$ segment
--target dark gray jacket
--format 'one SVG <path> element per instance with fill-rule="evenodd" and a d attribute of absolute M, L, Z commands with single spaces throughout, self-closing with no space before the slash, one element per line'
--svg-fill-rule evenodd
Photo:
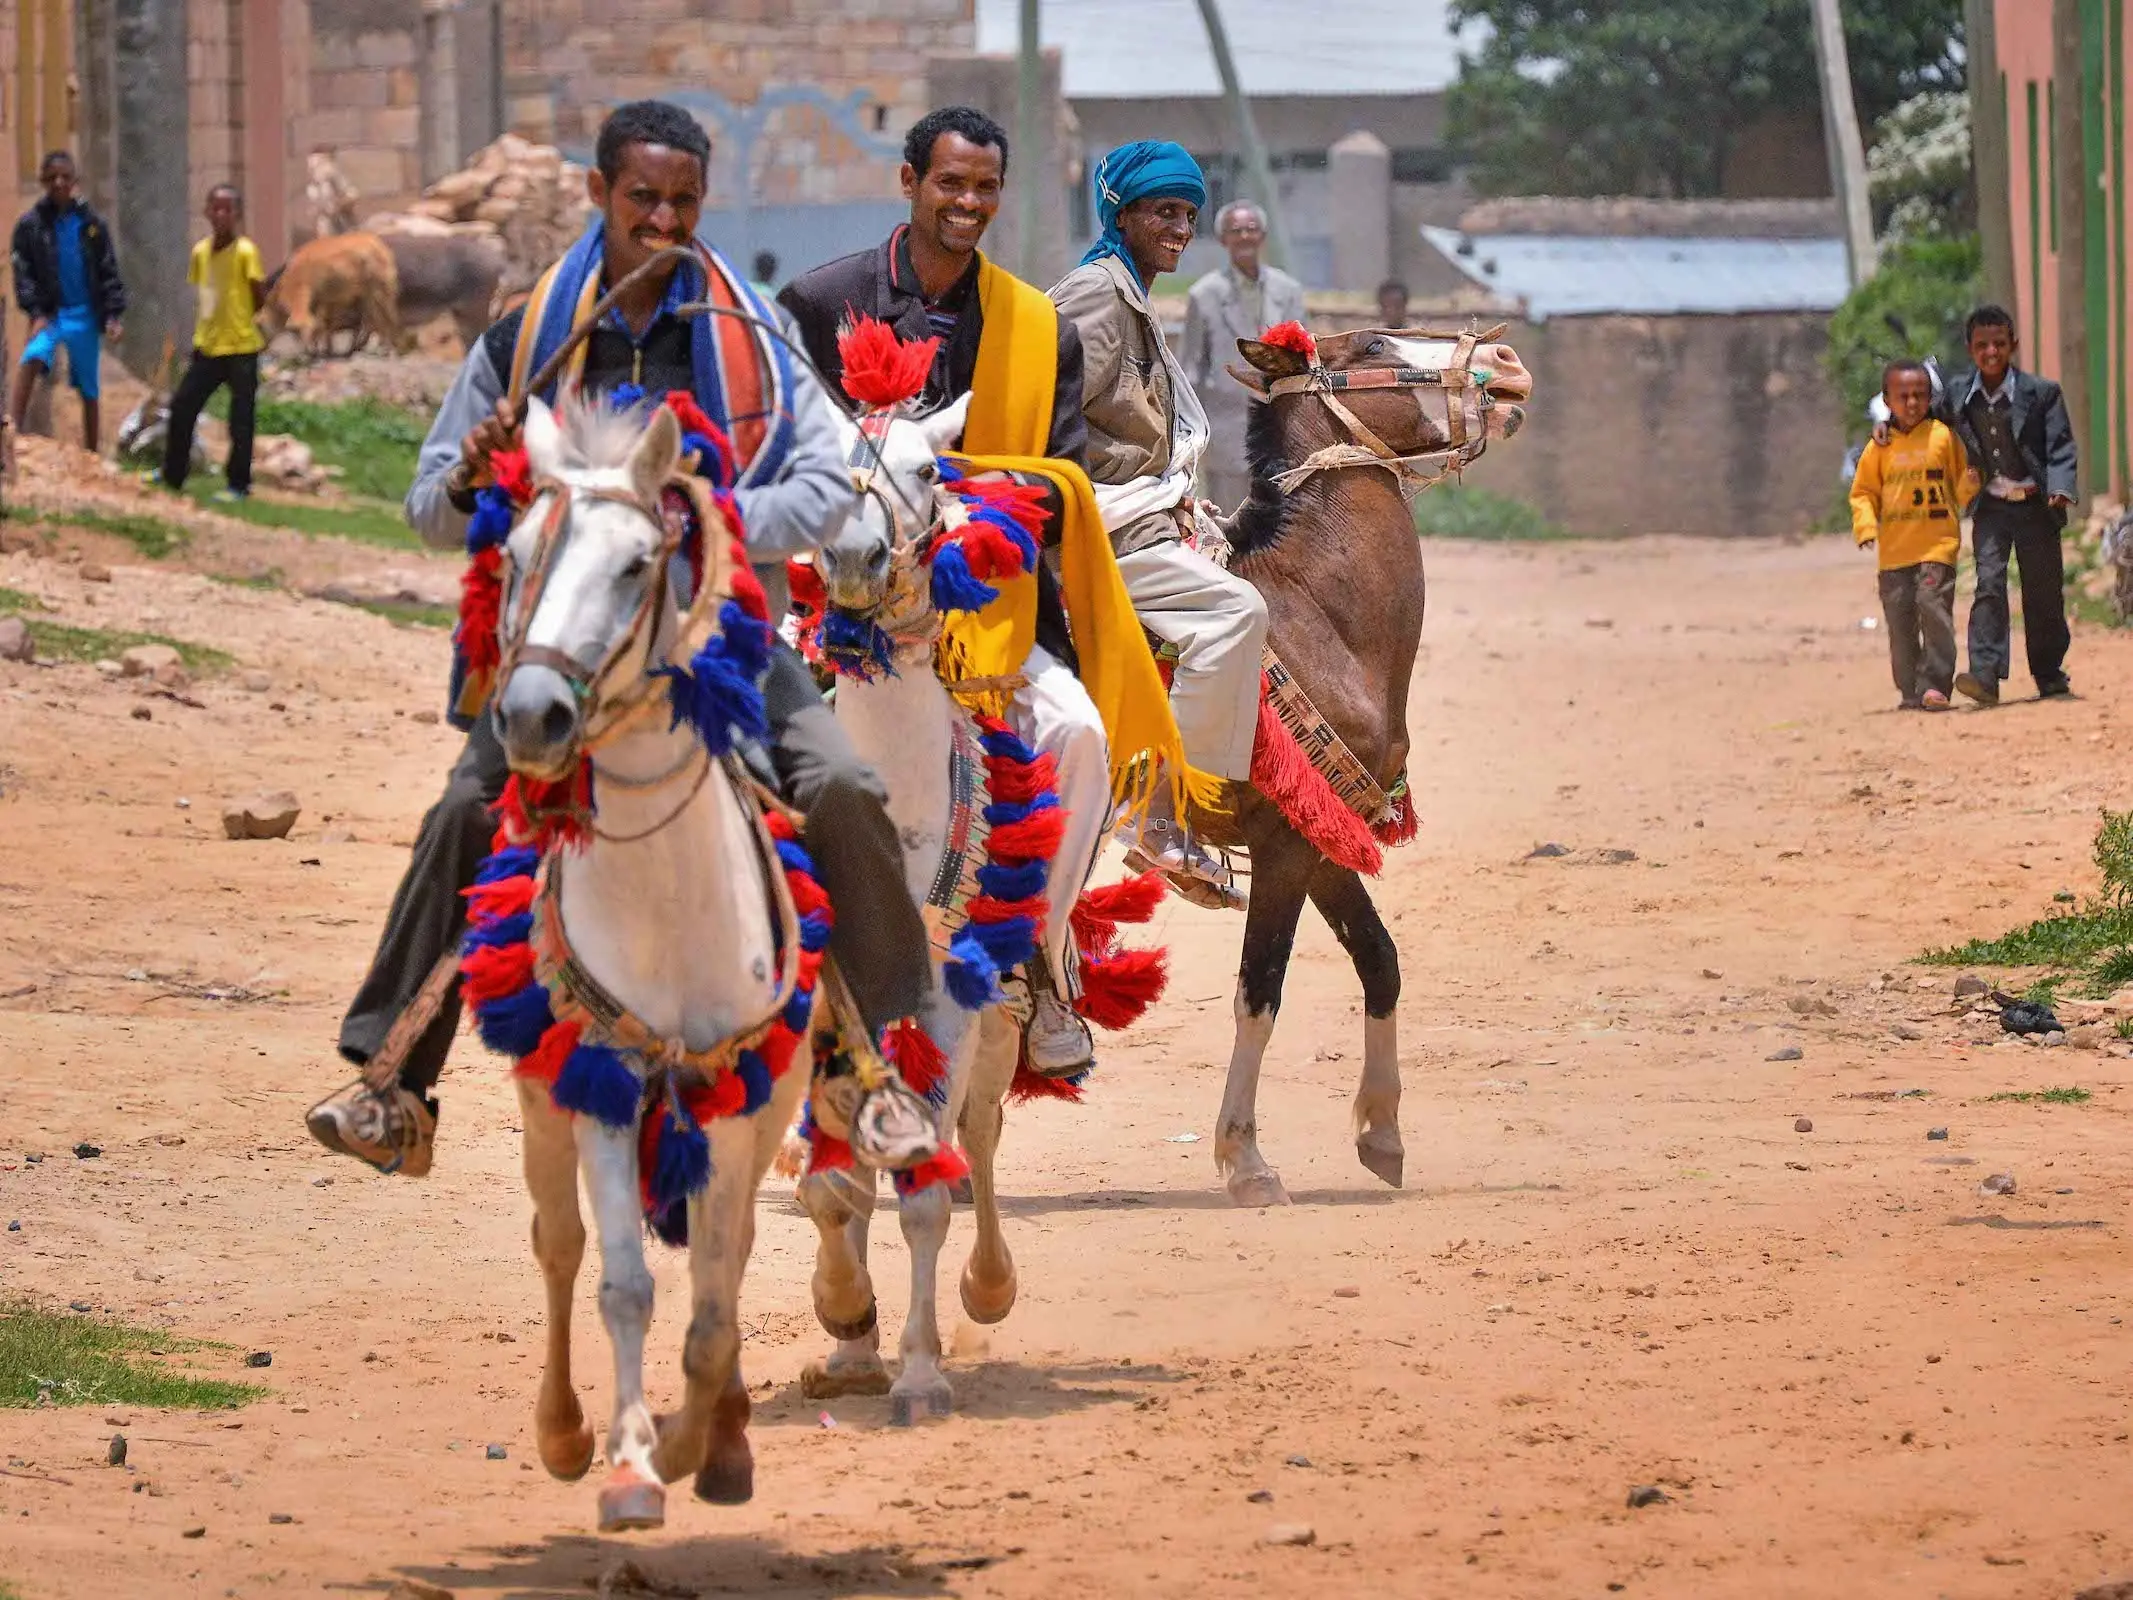
<path fill-rule="evenodd" d="M 2018 369 L 2011 369 L 2007 380 L 2011 387 L 2009 422 L 2029 474 L 2048 496 L 2064 496 L 2069 502 L 2078 502 L 2078 455 L 2072 427 L 2059 384 Z M 1935 403 L 1934 414 L 1955 431 L 1971 465 L 1983 473 L 1984 447 L 1968 414 L 1968 399 L 1977 380 L 1975 369 L 1965 369 L 1954 376 Z M 2068 516 L 2063 508 L 2052 508 L 2055 525 L 2063 528 Z"/>

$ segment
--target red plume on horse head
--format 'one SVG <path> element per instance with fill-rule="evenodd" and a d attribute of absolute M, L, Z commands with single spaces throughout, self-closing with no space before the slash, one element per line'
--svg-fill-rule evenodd
<path fill-rule="evenodd" d="M 890 407 L 918 396 L 923 390 L 941 340 L 937 337 L 914 343 L 901 340 L 887 323 L 868 315 L 846 324 L 838 334 L 838 354 L 843 367 L 843 387 L 850 398 L 866 407 Z"/>
<path fill-rule="evenodd" d="M 1268 346 L 1290 351 L 1314 362 L 1319 359 L 1315 339 L 1300 322 L 1288 321 L 1267 328 L 1260 336 L 1261 342 Z"/>

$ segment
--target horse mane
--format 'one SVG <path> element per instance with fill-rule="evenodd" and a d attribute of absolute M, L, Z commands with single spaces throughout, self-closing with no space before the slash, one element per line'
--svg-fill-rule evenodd
<path fill-rule="evenodd" d="M 1229 538 L 1234 554 L 1241 557 L 1271 548 L 1285 535 L 1298 512 L 1294 495 L 1279 488 L 1273 480 L 1291 467 L 1280 417 L 1272 404 L 1253 404 L 1247 416 L 1246 457 L 1252 480 L 1250 495 L 1237 513 Z"/>
<path fill-rule="evenodd" d="M 627 466 L 648 422 L 652 407 L 648 401 L 620 408 L 576 385 L 564 392 L 556 409 L 561 438 L 559 466 L 578 471 L 617 470 Z"/>

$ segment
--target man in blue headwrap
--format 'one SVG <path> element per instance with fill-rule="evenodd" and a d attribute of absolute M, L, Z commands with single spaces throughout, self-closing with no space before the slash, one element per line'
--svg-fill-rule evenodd
<path fill-rule="evenodd" d="M 1257 589 L 1184 542 L 1195 526 L 1194 474 L 1210 436 L 1204 408 L 1163 336 L 1148 295 L 1156 276 L 1176 269 L 1207 197 L 1204 177 L 1190 154 L 1172 142 L 1143 141 L 1114 149 L 1095 167 L 1093 186 L 1102 235 L 1078 267 L 1051 290 L 1051 298 L 1075 324 L 1084 352 L 1083 400 L 1088 436 L 1088 474 L 1129 595 L 1144 626 L 1179 651 L 1171 702 L 1189 763 L 1200 774 L 1223 780 L 1248 780 L 1257 719 L 1267 611 Z M 1195 841 L 1174 810 L 1172 784 L 1162 783 L 1140 826 L 1136 849 L 1169 874 L 1207 885 L 1207 900 L 1240 907 L 1243 901 L 1223 864 Z"/>

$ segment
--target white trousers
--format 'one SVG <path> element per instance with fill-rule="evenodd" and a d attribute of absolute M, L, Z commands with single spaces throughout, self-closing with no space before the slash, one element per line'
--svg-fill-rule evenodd
<path fill-rule="evenodd" d="M 1059 802 L 1067 817 L 1065 832 L 1050 873 L 1046 952 L 1057 993 L 1066 998 L 1079 993 L 1070 956 L 1070 914 L 1108 834 L 1112 813 L 1108 747 L 1098 710 L 1074 673 L 1041 647 L 1033 647 L 1024 670 L 1029 682 L 1012 697 L 1006 721 L 1027 744 L 1054 757 L 1057 769 Z"/>
<path fill-rule="evenodd" d="M 1177 540 L 1167 540 L 1117 557 L 1117 565 L 1137 615 L 1149 630 L 1181 651 L 1171 691 L 1171 705 L 1188 760 L 1195 767 L 1225 779 L 1249 779 L 1256 732 L 1267 616 L 1263 598 L 1251 584 Z"/>

